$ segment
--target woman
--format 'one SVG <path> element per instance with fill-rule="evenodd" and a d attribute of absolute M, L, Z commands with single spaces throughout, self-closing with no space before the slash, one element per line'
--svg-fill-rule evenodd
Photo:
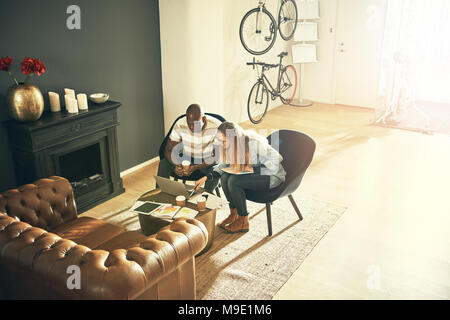
<path fill-rule="evenodd" d="M 259 135 L 252 131 L 247 131 L 243 129 L 237 124 L 233 122 L 224 122 L 219 126 L 215 140 L 218 163 L 212 173 L 196 181 L 195 189 L 204 184 L 207 180 L 220 177 L 223 190 L 226 197 L 229 202 L 230 212 L 229 216 L 219 225 L 230 233 L 245 232 L 249 232 L 249 225 L 247 208 L 245 190 L 259 191 L 263 192 L 276 187 L 284 181 L 286 173 L 281 164 L 283 159 L 279 153 L 269 145 L 267 139 Z M 225 172 L 228 169 L 251 172 L 250 174 L 235 175 Z"/>

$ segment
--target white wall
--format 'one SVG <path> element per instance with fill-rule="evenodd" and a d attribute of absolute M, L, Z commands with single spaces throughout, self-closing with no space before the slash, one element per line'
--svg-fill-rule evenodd
<path fill-rule="evenodd" d="M 253 0 L 164 0 L 159 2 L 160 10 L 160 22 L 164 113 L 166 133 L 177 116 L 185 112 L 186 107 L 192 103 L 199 103 L 204 107 L 204 111 L 222 114 L 226 119 L 240 122 L 248 120 L 247 111 L 247 99 L 251 88 L 256 79 L 256 73 L 245 63 L 252 60 L 252 55 L 242 47 L 239 37 L 239 27 L 241 19 L 247 11 L 256 6 L 257 1 Z M 289 43 L 282 40 L 278 33 L 277 40 L 273 48 L 265 55 L 257 56 L 258 60 L 270 63 L 278 63 L 277 55 L 282 51 L 288 51 L 290 56 Z M 277 1 L 267 1 L 266 6 L 276 19 Z M 267 74 L 271 80 L 277 76 L 277 70 L 270 70 Z M 278 100 L 271 101 L 269 107 L 277 106 L 282 103 Z M 289 63 L 293 60 L 289 56 L 284 58 L 284 63 Z"/>
<path fill-rule="evenodd" d="M 319 0 L 319 7 L 320 19 L 317 20 L 318 24 L 319 41 L 314 42 L 317 46 L 317 56 L 318 62 L 312 63 L 305 63 L 304 68 L 303 82 L 301 85 L 301 93 L 304 98 L 317 102 L 330 103 L 334 103 L 334 65 L 336 41 L 336 26 L 337 4 L 337 0 Z M 296 69 L 299 70 L 298 64 Z M 330 32 L 330 27 L 333 30 Z"/>
<path fill-rule="evenodd" d="M 239 29 L 240 23 L 245 13 L 256 6 L 257 1 L 251 0 L 224 0 L 225 4 L 224 19 L 225 24 L 224 31 L 225 53 L 224 57 L 225 89 L 225 118 L 239 122 L 248 120 L 247 107 L 248 96 L 251 89 L 256 80 L 257 74 L 253 68 L 245 64 L 252 61 L 253 56 L 244 49 L 240 41 L 239 34 Z M 275 44 L 265 55 L 255 56 L 256 60 L 274 64 L 279 62 L 278 54 L 283 51 L 287 51 L 290 55 L 283 58 L 283 64 L 292 64 L 292 59 L 290 49 L 290 42 L 284 41 L 278 33 Z M 266 1 L 266 7 L 273 15 L 276 20 L 278 15 L 277 9 L 278 1 Z M 271 69 L 265 73 L 275 87 L 279 69 Z M 282 104 L 279 99 L 272 101 L 269 95 L 269 109 L 278 106 Z"/>
<path fill-rule="evenodd" d="M 204 107 L 205 111 L 209 111 L 223 114 L 224 107 L 223 98 L 224 82 L 223 71 L 223 0 L 165 0 L 159 2 L 160 18 L 161 53 L 164 117 L 166 133 L 176 117 L 184 113 L 188 105 L 192 103 L 198 103 Z"/>
<path fill-rule="evenodd" d="M 303 97 L 313 101 L 333 104 L 336 103 L 366 107 L 374 107 L 377 93 L 379 71 L 380 67 L 380 51 L 384 30 L 384 20 L 386 0 L 319 0 L 320 12 L 320 18 L 318 22 L 319 41 L 316 41 L 318 62 L 305 64 L 302 91 Z M 338 41 L 345 43 L 345 54 L 339 53 Z M 369 24 L 378 26 L 368 28 Z"/>
<path fill-rule="evenodd" d="M 166 132 L 176 117 L 185 112 L 186 107 L 192 103 L 199 103 L 204 107 L 205 111 L 219 113 L 229 120 L 242 121 L 248 120 L 247 109 L 247 101 L 249 92 L 256 79 L 256 72 L 245 63 L 252 60 L 252 55 L 243 48 L 239 39 L 239 26 L 242 18 L 247 11 L 256 6 L 257 0 L 163 0 L 159 2 L 160 10 L 160 22 L 164 113 Z M 345 6 L 348 0 L 319 0 L 320 8 L 320 18 L 318 22 L 319 42 L 316 41 L 318 62 L 305 64 L 303 81 L 300 87 L 304 98 L 317 102 L 335 103 L 335 66 L 337 15 L 338 6 Z M 278 34 L 275 46 L 266 55 L 256 56 L 257 60 L 272 63 L 278 63 L 277 54 L 286 50 L 290 55 L 283 60 L 285 64 L 292 63 L 290 42 L 283 41 Z M 266 2 L 267 9 L 276 17 L 278 1 L 274 0 Z M 270 70 L 267 74 L 274 82 L 277 74 L 276 70 Z M 270 102 L 270 109 L 282 103 L 278 99 Z M 300 72 L 300 65 L 295 63 L 296 71 Z"/>

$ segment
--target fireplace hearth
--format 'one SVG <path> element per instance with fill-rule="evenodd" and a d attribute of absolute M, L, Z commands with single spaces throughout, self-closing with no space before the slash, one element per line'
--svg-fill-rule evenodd
<path fill-rule="evenodd" d="M 102 175 L 101 156 L 99 143 L 95 143 L 95 144 L 70 152 L 59 157 L 58 161 L 60 174 L 65 177 L 71 182 L 73 187 L 78 187 L 78 182 L 91 177 Z"/>
<path fill-rule="evenodd" d="M 12 120 L 4 122 L 8 129 L 9 138 L 15 164 L 16 176 L 18 185 L 29 183 L 41 178 L 56 175 L 68 178 L 73 188 L 79 214 L 125 191 L 119 174 L 116 128 L 118 124 L 117 117 L 117 109 L 121 104 L 113 101 L 109 101 L 104 104 L 89 104 L 88 111 L 81 111 L 77 114 L 70 114 L 64 111 L 56 113 L 46 113 L 40 120 L 29 123 L 19 123 Z"/>

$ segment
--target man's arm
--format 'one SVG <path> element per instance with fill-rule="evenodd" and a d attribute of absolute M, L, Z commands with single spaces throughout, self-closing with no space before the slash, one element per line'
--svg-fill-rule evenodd
<path fill-rule="evenodd" d="M 172 159 L 172 152 L 174 148 L 178 146 L 181 142 L 177 142 L 172 140 L 169 138 L 167 141 L 165 148 L 164 155 L 165 157 L 171 164 L 176 165 L 180 165 L 179 161 L 178 160 L 180 159 Z"/>
<path fill-rule="evenodd" d="M 169 136 L 165 146 L 164 155 L 168 162 L 176 166 L 179 165 L 181 166 L 180 159 L 172 158 L 173 150 L 175 147 L 175 151 L 179 149 L 180 143 L 182 142 L 182 138 L 180 128 L 179 121 L 177 121 L 174 125 L 170 135 Z M 175 153 L 176 156 L 179 153 Z"/>
<path fill-rule="evenodd" d="M 185 176 L 190 176 L 194 171 L 209 167 L 217 163 L 216 159 L 217 160 L 215 156 L 211 156 L 207 158 L 204 158 L 202 163 L 198 164 L 194 164 L 189 167 L 189 169 L 183 171 Z"/>
<path fill-rule="evenodd" d="M 170 139 L 170 137 L 167 141 L 165 148 L 164 155 L 168 162 L 174 165 L 175 166 L 174 170 L 175 172 L 178 176 L 182 176 L 183 174 L 183 168 L 180 163 L 179 159 L 173 159 L 172 156 L 174 148 L 176 148 L 175 150 L 177 149 L 181 142 L 177 142 Z"/>
<path fill-rule="evenodd" d="M 183 169 L 183 175 L 188 176 L 190 176 L 194 171 L 208 167 L 212 165 L 211 163 L 202 162 L 201 164 L 195 164 L 191 165 L 188 169 Z"/>

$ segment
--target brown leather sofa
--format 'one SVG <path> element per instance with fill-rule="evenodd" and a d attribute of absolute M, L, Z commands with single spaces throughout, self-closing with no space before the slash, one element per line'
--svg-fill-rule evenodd
<path fill-rule="evenodd" d="M 13 299 L 195 299 L 195 279 L 194 258 L 206 245 L 208 236 L 206 229 L 202 223 L 194 219 L 178 219 L 148 238 L 137 231 L 129 231 L 104 221 L 88 217 L 77 217 L 73 191 L 69 182 L 63 178 L 54 176 L 0 194 L 0 298 Z M 79 270 L 81 288 L 69 289 L 67 282 L 72 283 L 70 277 L 75 274 L 69 266 L 78 266 Z"/>

